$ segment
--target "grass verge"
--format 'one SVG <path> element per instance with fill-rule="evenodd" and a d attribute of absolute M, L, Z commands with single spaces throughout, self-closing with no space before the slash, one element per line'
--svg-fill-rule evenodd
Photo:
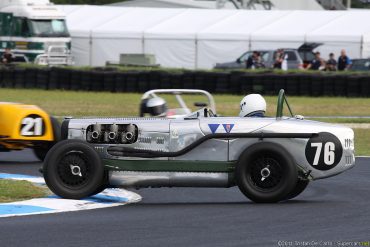
<path fill-rule="evenodd" d="M 33 183 L 26 181 L 11 180 L 1 179 L 0 182 L 0 203 L 12 202 L 17 201 L 27 200 L 35 198 L 40 198 L 45 196 L 48 194 L 47 189 L 33 184 Z"/>
<path fill-rule="evenodd" d="M 370 156 L 370 129 L 354 129 L 355 135 L 355 155 L 358 156 Z"/>
<path fill-rule="evenodd" d="M 141 94 L 129 93 L 88 92 L 58 91 L 32 90 L 22 89 L 0 89 L 0 101 L 19 102 L 37 105 L 51 114 L 57 116 L 73 116 L 77 117 L 84 116 L 137 116 Z M 288 100 L 295 114 L 307 116 L 370 116 L 370 98 L 321 97 L 289 97 L 288 91 Z M 237 116 L 239 112 L 239 103 L 243 96 L 237 95 L 214 95 L 217 106 L 218 113 L 225 116 Z M 272 116 L 276 115 L 276 108 L 277 96 L 267 96 L 267 115 Z M 206 99 L 200 96 L 193 96 L 191 97 L 184 97 L 190 107 L 192 102 L 203 101 Z M 174 96 L 165 97 L 170 108 L 178 107 Z M 369 120 L 363 119 L 356 122 L 366 122 Z"/>

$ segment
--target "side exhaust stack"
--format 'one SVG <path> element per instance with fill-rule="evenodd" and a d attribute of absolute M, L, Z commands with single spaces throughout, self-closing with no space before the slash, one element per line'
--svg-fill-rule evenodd
<path fill-rule="evenodd" d="M 90 125 L 87 129 L 86 136 L 86 140 L 91 143 L 105 143 L 126 144 L 131 144 L 137 142 L 138 131 L 138 127 L 133 124 L 96 124 Z"/>

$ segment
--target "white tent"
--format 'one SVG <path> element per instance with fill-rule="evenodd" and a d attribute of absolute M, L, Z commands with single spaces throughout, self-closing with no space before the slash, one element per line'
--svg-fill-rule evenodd
<path fill-rule="evenodd" d="M 119 16 L 120 16 L 129 11 L 130 10 L 126 8 L 106 7 L 88 6 L 84 6 L 81 8 L 75 9 L 68 13 L 67 14 L 67 22 L 72 38 L 72 52 L 75 57 L 76 64 L 81 65 L 95 65 L 102 64 L 99 57 L 94 55 L 93 44 L 95 39 L 91 36 L 94 29 Z M 105 61 L 102 62 L 105 64 Z"/>
<path fill-rule="evenodd" d="M 325 54 L 332 52 L 338 55 L 341 49 L 345 48 L 350 56 L 355 58 L 364 57 L 370 57 L 369 49 L 367 52 L 364 48 L 370 45 L 369 41 L 366 37 L 370 32 L 370 23 L 369 19 L 370 15 L 370 11 L 346 11 L 339 17 L 330 22 L 323 23 L 322 26 L 306 34 L 306 41 L 311 42 L 323 42 L 325 45 L 319 49 Z"/>
<path fill-rule="evenodd" d="M 339 53 L 340 49 L 346 48 L 351 58 L 366 57 L 370 56 L 370 22 L 366 21 L 370 14 L 369 10 L 359 11 L 264 11 L 228 10 L 184 9 L 149 8 L 110 7 L 77 5 L 59 7 L 67 13 L 67 21 L 72 37 L 72 51 L 76 59 L 76 64 L 97 66 L 103 65 L 108 61 L 118 61 L 120 53 L 140 53 L 155 54 L 158 63 L 165 67 L 188 68 L 210 68 L 217 62 L 225 62 L 234 60 L 244 52 L 248 50 L 257 49 L 296 48 L 305 42 L 317 42 L 325 44 L 317 49 L 323 52 L 324 57 L 329 52 Z"/>
<path fill-rule="evenodd" d="M 183 9 L 159 9 L 155 12 L 148 8 L 141 9 L 132 8 L 126 13 L 96 28 L 92 32 L 92 37 L 94 37 L 94 41 L 92 47 L 95 56 L 100 58 L 97 65 L 104 65 L 106 61 L 117 61 L 118 58 L 117 54 L 122 54 L 145 53 L 144 46 L 144 35 L 145 30 L 170 18 L 184 11 Z"/>
<path fill-rule="evenodd" d="M 344 13 L 337 11 L 320 11 L 316 12 L 308 11 L 293 11 L 279 19 L 276 20 L 258 30 L 251 35 L 251 49 L 266 49 L 289 48 L 297 48 L 302 45 L 306 38 L 306 34 L 337 18 Z"/>
<path fill-rule="evenodd" d="M 145 43 L 145 53 L 155 54 L 157 59 L 158 63 L 165 67 L 190 68 L 198 68 L 197 63 L 197 33 L 206 28 L 236 13 L 235 11 L 229 10 L 211 10 L 189 9 L 156 26 L 145 31 L 144 35 Z"/>
<path fill-rule="evenodd" d="M 216 63 L 222 61 L 234 61 L 238 55 L 240 55 L 251 48 L 250 40 L 252 33 L 290 13 L 286 11 L 269 11 L 267 14 L 266 11 L 250 11 L 247 15 L 245 11 L 240 11 L 226 19 L 211 26 L 203 30 L 198 33 L 198 66 L 202 68 L 211 68 Z"/>

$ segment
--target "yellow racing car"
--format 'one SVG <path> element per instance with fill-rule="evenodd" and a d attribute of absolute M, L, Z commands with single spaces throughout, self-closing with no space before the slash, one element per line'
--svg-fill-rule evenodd
<path fill-rule="evenodd" d="M 15 150 L 21 150 L 25 148 L 31 148 L 39 159 L 43 161 L 48 151 L 60 138 L 60 126 L 58 120 L 50 116 L 44 111 L 38 107 L 33 105 L 27 105 L 18 103 L 0 102 L 0 152 L 5 152 Z"/>

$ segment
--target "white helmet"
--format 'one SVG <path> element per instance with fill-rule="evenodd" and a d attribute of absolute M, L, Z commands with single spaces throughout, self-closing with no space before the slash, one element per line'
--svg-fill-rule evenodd
<path fill-rule="evenodd" d="M 266 102 L 264 98 L 259 94 L 249 94 L 243 98 L 240 104 L 240 108 L 241 110 L 239 114 L 240 117 L 244 117 L 251 116 L 258 113 L 263 115 L 266 111 Z"/>

